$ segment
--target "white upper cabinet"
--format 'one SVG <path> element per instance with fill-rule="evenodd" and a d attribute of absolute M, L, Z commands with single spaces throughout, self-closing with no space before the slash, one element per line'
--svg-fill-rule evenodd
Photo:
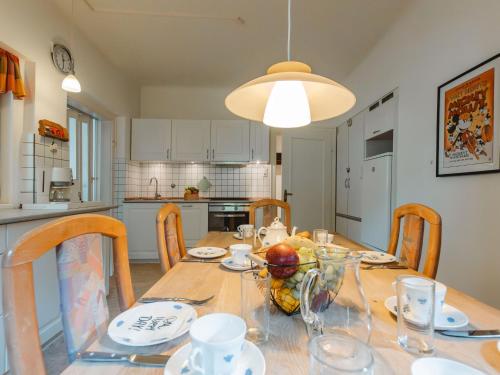
<path fill-rule="evenodd" d="M 364 111 L 352 117 L 348 131 L 349 135 L 348 158 L 349 175 L 348 184 L 349 191 L 348 202 L 348 215 L 354 217 L 361 218 L 362 214 L 361 199 L 362 192 L 363 162 L 364 154 L 363 150 L 364 144 L 363 138 L 364 126 L 364 119 L 365 113 Z"/>
<path fill-rule="evenodd" d="M 390 93 L 377 102 L 370 106 L 367 111 L 365 121 L 365 140 L 371 139 L 395 128 L 395 126 L 397 119 L 397 97 L 396 93 Z"/>
<path fill-rule="evenodd" d="M 250 127 L 249 121 L 243 120 L 211 120 L 211 161 L 236 162 L 248 162 L 250 159 L 249 145 Z"/>
<path fill-rule="evenodd" d="M 131 138 L 131 160 L 140 161 L 164 161 L 171 160 L 171 133 L 172 121 L 165 119 L 132 119 Z"/>
<path fill-rule="evenodd" d="M 336 161 L 337 165 L 336 181 L 337 185 L 336 194 L 336 212 L 341 214 L 348 215 L 348 192 L 349 164 L 348 155 L 349 147 L 348 124 L 344 123 L 337 128 L 337 157 Z M 347 228 L 345 233 L 338 231 L 342 234 L 347 234 Z"/>
<path fill-rule="evenodd" d="M 262 123 L 252 122 L 250 124 L 250 161 L 257 162 L 269 162 L 269 143 L 270 131 L 269 127 Z"/>
<path fill-rule="evenodd" d="M 172 151 L 171 160 L 176 161 L 191 161 L 202 162 L 210 160 L 210 120 L 172 120 Z"/>

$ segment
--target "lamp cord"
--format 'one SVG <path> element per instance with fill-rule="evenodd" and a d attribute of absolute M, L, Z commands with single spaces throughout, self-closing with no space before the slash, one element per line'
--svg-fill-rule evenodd
<path fill-rule="evenodd" d="M 288 0 L 288 30 L 287 49 L 287 53 L 288 61 L 292 60 L 291 59 L 291 47 L 290 49 L 291 43 L 291 0 Z"/>

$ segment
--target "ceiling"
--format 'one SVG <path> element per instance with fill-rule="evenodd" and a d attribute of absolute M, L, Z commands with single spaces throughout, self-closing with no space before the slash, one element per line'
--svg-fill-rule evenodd
<path fill-rule="evenodd" d="M 75 17 L 77 26 L 96 47 L 119 69 L 127 76 L 144 85 L 169 85 L 218 86 L 226 87 L 238 85 L 263 74 L 271 64 L 286 59 L 287 0 L 75 0 Z M 292 59 L 303 61 L 311 65 L 313 72 L 341 81 L 358 64 L 411 0 L 292 0 L 292 34 L 291 49 Z M 71 0 L 52 0 L 67 16 L 71 17 Z"/>

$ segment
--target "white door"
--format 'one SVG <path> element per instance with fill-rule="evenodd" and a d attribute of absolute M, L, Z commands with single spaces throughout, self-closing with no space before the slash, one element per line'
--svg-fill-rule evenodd
<path fill-rule="evenodd" d="M 196 161 L 201 162 L 210 160 L 210 120 L 172 120 L 172 155 L 171 160 L 178 161 Z"/>
<path fill-rule="evenodd" d="M 212 151 L 211 160 L 216 161 L 244 162 L 250 160 L 249 147 L 250 128 L 249 121 L 241 120 L 211 120 L 211 147 Z"/>
<path fill-rule="evenodd" d="M 341 214 L 348 215 L 348 149 L 349 144 L 348 129 L 347 122 L 337 128 L 336 157 L 336 169 L 337 173 L 336 182 L 336 212 Z"/>
<path fill-rule="evenodd" d="M 386 252 L 387 248 L 390 229 L 391 211 L 391 173 L 392 155 L 369 159 L 364 162 L 363 195 L 363 219 L 362 224 L 361 239 L 364 243 Z"/>
<path fill-rule="evenodd" d="M 269 144 L 270 128 L 262 123 L 252 122 L 250 124 L 250 161 L 259 162 L 269 162 Z"/>
<path fill-rule="evenodd" d="M 361 112 L 352 118 L 348 130 L 349 135 L 348 160 L 348 167 L 349 171 L 348 176 L 348 207 L 347 214 L 358 219 L 361 218 L 362 212 L 362 200 L 361 196 L 362 186 L 362 177 L 364 153 L 364 141 L 363 137 L 364 127 L 364 112 Z"/>
<path fill-rule="evenodd" d="M 171 160 L 171 120 L 163 119 L 132 119 L 131 140 L 131 160 L 140 161 L 160 161 Z"/>
<path fill-rule="evenodd" d="M 291 206 L 292 218 L 292 224 L 296 226 L 301 230 L 312 230 L 320 228 L 331 229 L 332 215 L 332 170 L 335 144 L 334 142 L 335 130 L 309 126 L 304 128 L 283 130 L 283 153 L 282 157 L 283 169 L 283 187 L 290 195 L 287 199 Z"/>

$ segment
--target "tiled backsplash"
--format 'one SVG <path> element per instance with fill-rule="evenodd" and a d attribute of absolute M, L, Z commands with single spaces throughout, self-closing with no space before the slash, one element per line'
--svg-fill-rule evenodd
<path fill-rule="evenodd" d="M 208 192 L 200 192 L 200 197 L 269 197 L 271 193 L 271 168 L 269 164 L 236 165 L 183 164 L 177 164 L 146 162 L 141 163 L 128 161 L 124 159 L 114 159 L 114 190 L 115 204 L 120 205 L 125 197 L 153 197 L 155 190 L 154 182 L 150 185 L 150 179 L 155 176 L 158 180 L 158 191 L 162 196 L 173 197 L 182 197 L 186 186 L 196 186 L 205 175 L 212 185 Z M 122 218 L 122 211 L 121 206 L 117 211 L 117 217 Z M 176 185 L 172 189 L 171 184 Z"/>
<path fill-rule="evenodd" d="M 40 184 L 36 183 L 37 169 L 52 167 L 69 167 L 69 143 L 31 133 L 25 133 L 22 138 L 21 151 L 20 196 L 20 203 L 35 203 L 36 197 L 36 189 Z M 51 145 L 55 146 L 52 152 Z"/>

